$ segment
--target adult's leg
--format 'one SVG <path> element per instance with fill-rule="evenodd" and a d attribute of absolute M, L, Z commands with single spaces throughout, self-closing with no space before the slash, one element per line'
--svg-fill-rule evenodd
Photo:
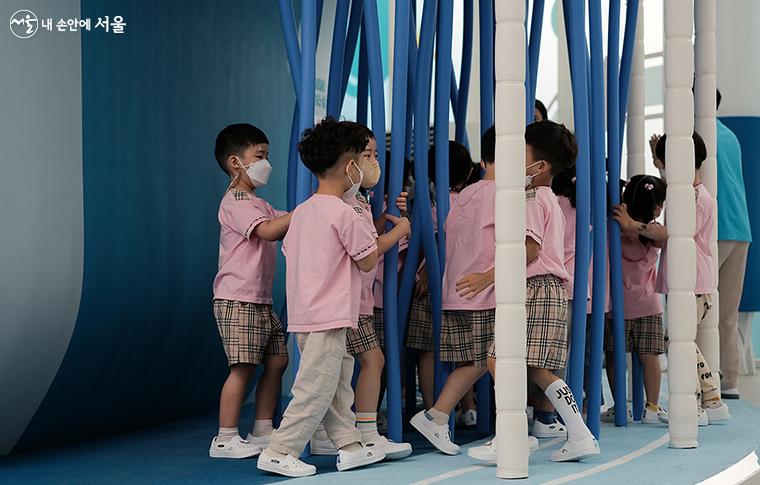
<path fill-rule="evenodd" d="M 720 368 L 723 374 L 722 388 L 727 389 L 736 389 L 738 385 L 740 358 L 738 330 L 738 309 L 743 289 L 748 247 L 748 243 L 732 241 L 718 241 L 720 266 L 719 273 L 719 324 L 720 346 Z"/>

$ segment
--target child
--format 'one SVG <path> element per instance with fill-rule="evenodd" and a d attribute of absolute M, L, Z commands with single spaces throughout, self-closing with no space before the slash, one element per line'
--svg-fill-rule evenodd
<path fill-rule="evenodd" d="M 660 216 L 666 195 L 667 185 L 661 178 L 645 175 L 635 175 L 626 185 L 623 195 L 624 205 L 613 208 L 613 218 L 621 224 L 622 242 L 622 264 L 626 352 L 636 352 L 643 368 L 644 384 L 647 401 L 642 420 L 646 424 L 660 424 L 659 414 L 665 411 L 658 405 L 661 377 L 659 355 L 665 353 L 665 343 L 661 300 L 655 291 L 657 262 L 661 244 L 638 234 L 637 226 L 641 224 L 657 224 L 656 219 Z M 614 376 L 615 366 L 612 321 L 608 319 L 605 326 L 604 345 L 606 356 L 606 372 L 613 394 L 615 385 Z M 624 210 L 629 217 L 625 217 Z"/>
<path fill-rule="evenodd" d="M 419 270 L 409 313 L 409 321 L 405 343 L 407 347 L 418 351 L 418 361 L 419 383 L 425 408 L 430 408 L 433 404 L 434 370 L 434 349 L 432 319 L 432 310 L 429 292 L 428 276 L 423 259 Z M 475 172 L 479 176 L 480 168 L 474 164 L 466 147 L 450 139 L 449 144 L 449 163 L 450 207 L 453 206 L 460 192 L 469 185 Z M 462 411 L 460 415 L 460 422 L 468 427 L 476 424 L 476 412 L 471 390 L 463 400 Z M 428 166 L 428 174 L 431 180 L 435 180 L 435 146 L 429 149 Z M 432 210 L 434 228 L 437 230 L 437 212 L 434 206 Z"/>
<path fill-rule="evenodd" d="M 540 121 L 527 126 L 525 134 L 526 150 L 526 259 L 527 371 L 529 379 L 541 389 L 564 421 L 568 437 L 564 445 L 552 454 L 551 461 L 576 461 L 599 453 L 598 443 L 583 421 L 580 410 L 568 385 L 551 371 L 565 367 L 567 358 L 566 323 L 567 299 L 564 284 L 569 278 L 564 265 L 564 217 L 551 187 L 553 177 L 574 163 L 577 156 L 577 147 L 574 136 L 565 126 L 549 121 Z M 496 456 L 496 442 L 494 440 L 484 446 L 470 449 L 470 457 L 491 462 Z M 495 355 L 493 351 L 489 357 L 489 367 L 495 372 Z"/>
<path fill-rule="evenodd" d="M 360 370 L 356 381 L 355 394 L 355 405 L 357 426 L 362 435 L 362 441 L 384 451 L 387 459 L 391 460 L 405 458 L 413 452 L 410 444 L 392 442 L 379 435 L 377 425 L 377 413 L 384 363 L 383 345 L 384 329 L 382 322 L 375 319 L 373 289 L 377 268 L 362 274 L 361 295 L 359 310 L 358 327 L 347 329 L 347 352 L 360 362 Z M 344 201 L 351 206 L 377 239 L 377 253 L 380 257 L 391 247 L 398 243 L 403 234 L 395 230 L 384 235 L 386 218 L 384 214 L 374 221 L 368 199 L 359 193 L 349 197 L 344 197 Z M 376 185 L 380 175 L 377 158 L 377 147 L 373 132 L 359 123 L 345 122 L 351 124 L 369 140 L 367 145 L 359 156 L 358 166 L 371 170 L 373 182 L 368 188 Z M 332 455 L 338 452 L 320 428 L 311 443 L 311 453 L 318 455 Z M 406 194 L 402 193 L 396 202 L 401 214 L 406 212 Z M 359 168 L 359 178 L 363 187 L 365 172 Z"/>
<path fill-rule="evenodd" d="M 272 289 L 275 267 L 276 243 L 287 231 L 291 216 L 274 208 L 255 194 L 256 189 L 266 184 L 272 169 L 267 160 L 269 140 L 261 130 L 249 124 L 233 124 L 218 133 L 215 146 L 215 155 L 220 167 L 232 179 L 221 202 L 218 217 L 221 228 L 220 235 L 219 269 L 214 281 L 214 312 L 231 371 L 221 391 L 218 435 L 212 440 L 209 455 L 215 458 L 244 458 L 257 455 L 268 445 L 273 426 L 272 422 L 280 394 L 281 377 L 288 363 L 287 351 L 279 319 L 272 310 Z M 256 409 L 253 429 L 245 441 L 239 436 L 238 423 L 248 385 L 255 373 L 256 364 L 264 363 L 264 371 L 257 385 L 255 401 Z"/>
<path fill-rule="evenodd" d="M 343 201 L 354 197 L 362 181 L 357 160 L 369 141 L 365 131 L 357 129 L 356 124 L 325 118 L 313 128 L 305 130 L 298 147 L 304 164 L 317 177 L 319 184 L 316 193 L 294 210 L 291 226 L 282 247 L 287 262 L 286 279 L 289 331 L 295 334 L 301 355 L 300 365 L 292 388 L 293 398 L 284 413 L 280 427 L 272 435 L 270 444 L 259 456 L 257 468 L 293 478 L 316 474 L 316 468 L 299 460 L 299 456 L 321 422 L 331 440 L 338 449 L 337 468 L 342 471 L 374 463 L 386 458 L 383 450 L 370 443 L 363 445 L 361 434 L 354 424 L 352 378 L 354 359 L 346 352 L 346 333 L 348 328 L 356 328 L 359 315 L 362 273 L 372 271 L 377 265 L 377 238 L 355 210 Z M 410 231 L 407 219 L 385 216 L 396 225 L 389 233 L 398 238 Z"/>
<path fill-rule="evenodd" d="M 715 291 L 715 281 L 713 269 L 713 257 L 710 250 L 710 245 L 714 223 L 715 201 L 701 182 L 700 169 L 707 155 L 705 144 L 700 135 L 695 132 L 692 137 L 695 151 L 695 175 L 693 183 L 696 201 L 696 221 L 694 238 L 697 260 L 695 293 L 697 310 L 697 325 L 701 324 L 711 307 L 710 295 Z M 730 418 L 728 407 L 722 402 L 712 375 L 703 356 L 697 346 L 697 372 L 699 380 L 698 401 L 698 417 L 700 425 L 707 425 L 710 421 L 719 422 Z M 666 226 L 651 223 L 647 224 L 642 223 L 635 225 L 639 235 L 664 244 L 668 238 L 668 232 Z M 651 142 L 654 147 L 655 164 L 664 175 L 666 167 L 666 135 L 661 137 L 653 137 Z M 665 243 L 660 260 L 656 284 L 657 293 L 667 294 L 667 247 Z M 659 412 L 660 421 L 667 422 L 669 415 L 665 412 Z M 629 225 L 630 216 L 625 212 L 620 212 L 622 218 Z"/>

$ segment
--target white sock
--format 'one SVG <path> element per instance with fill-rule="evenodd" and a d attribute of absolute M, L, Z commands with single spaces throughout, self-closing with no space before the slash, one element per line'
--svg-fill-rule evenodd
<path fill-rule="evenodd" d="M 217 441 L 226 442 L 230 441 L 234 438 L 239 436 L 239 431 L 237 427 L 232 428 L 220 427 L 219 428 L 217 436 Z"/>
<path fill-rule="evenodd" d="M 558 379 L 545 389 L 545 393 L 563 420 L 568 430 L 568 441 L 578 441 L 586 438 L 592 435 L 584 422 L 579 408 L 570 389 L 562 379 Z"/>
<path fill-rule="evenodd" d="M 425 412 L 426 417 L 435 423 L 440 426 L 444 425 L 448 425 L 450 416 L 449 415 L 438 410 L 433 407 Z"/>
<path fill-rule="evenodd" d="M 377 413 L 372 413 L 356 412 L 356 425 L 361 434 L 363 442 L 371 442 L 374 438 L 378 436 L 377 425 Z"/>
<path fill-rule="evenodd" d="M 270 420 L 254 420 L 253 428 L 251 434 L 255 437 L 260 437 L 269 436 L 273 431 L 273 420 L 269 419 Z"/>

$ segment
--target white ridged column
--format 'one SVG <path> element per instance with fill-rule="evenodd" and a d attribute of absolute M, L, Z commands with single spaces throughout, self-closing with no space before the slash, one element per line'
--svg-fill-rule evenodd
<path fill-rule="evenodd" d="M 495 269 L 496 315 L 495 336 L 497 360 L 495 389 L 496 393 L 497 478 L 524 478 L 528 476 L 528 463 L 526 405 L 526 372 L 525 251 L 525 205 L 524 174 L 525 146 L 524 142 L 526 97 L 524 89 L 526 37 L 524 25 L 525 13 L 525 0 L 496 0 L 495 5 L 496 32 L 495 49 L 495 70 L 496 86 L 495 109 L 496 143 L 496 260 Z"/>
<path fill-rule="evenodd" d="M 695 69 L 696 73 L 695 96 L 695 119 L 696 131 L 702 136 L 707 148 L 707 157 L 701 169 L 702 182 L 713 197 L 717 197 L 716 124 L 716 0 L 700 0 L 695 3 Z M 712 372 L 716 374 L 720 366 L 719 311 L 718 290 L 712 296 L 713 307 L 697 330 L 697 337 L 696 341 Z M 719 263 L 718 256 L 717 233 L 718 218 L 716 204 L 711 251 L 713 258 L 713 269 L 717 284 Z"/>
<path fill-rule="evenodd" d="M 667 136 L 666 157 L 668 180 L 666 217 L 669 235 L 667 257 L 668 270 L 667 281 L 669 288 L 667 311 L 670 342 L 668 350 L 669 419 L 670 446 L 676 448 L 697 448 L 697 408 L 695 396 L 696 372 L 696 355 L 694 341 L 696 334 L 696 309 L 694 291 L 696 277 L 695 222 L 695 199 L 693 186 L 694 170 L 694 147 L 692 137 L 694 125 L 694 104 L 692 90 L 694 67 L 694 51 L 692 42 L 693 24 L 693 5 L 691 0 L 667 0 L 665 4 L 665 132 Z"/>
<path fill-rule="evenodd" d="M 627 122 L 626 126 L 627 134 L 627 179 L 635 175 L 645 173 L 645 162 L 646 158 L 645 147 L 645 84 L 644 61 L 644 44 L 643 40 L 644 28 L 644 0 L 639 0 L 638 12 L 629 91 L 629 99 L 627 111 Z"/>

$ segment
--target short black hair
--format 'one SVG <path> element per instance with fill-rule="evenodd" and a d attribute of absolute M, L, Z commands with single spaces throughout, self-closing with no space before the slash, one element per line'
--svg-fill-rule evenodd
<path fill-rule="evenodd" d="M 448 140 L 449 156 L 449 186 L 450 190 L 459 191 L 464 188 L 472 170 L 475 168 L 469 152 L 465 146 L 453 140 Z M 428 156 L 428 173 L 430 181 L 435 181 L 436 169 L 436 163 L 435 144 L 429 149 Z"/>
<path fill-rule="evenodd" d="M 570 201 L 572 207 L 576 207 L 575 165 L 563 170 L 553 177 L 551 188 L 555 195 L 567 197 Z"/>
<path fill-rule="evenodd" d="M 703 139 L 697 132 L 693 132 L 692 139 L 693 139 L 695 155 L 695 169 L 700 169 L 707 156 L 706 146 Z M 655 154 L 659 160 L 666 164 L 666 135 L 662 135 L 657 144 L 655 150 Z"/>
<path fill-rule="evenodd" d="M 525 136 L 526 145 L 531 147 L 535 162 L 543 160 L 550 164 L 551 174 L 555 176 L 570 167 L 574 166 L 578 153 L 578 148 L 575 137 L 564 125 L 548 120 L 531 123 L 526 127 Z"/>
<path fill-rule="evenodd" d="M 716 88 L 716 109 L 720 107 L 722 96 L 720 90 Z"/>
<path fill-rule="evenodd" d="M 548 116 L 547 109 L 543 103 L 543 102 L 536 98 L 535 103 L 535 109 L 539 111 L 543 119 L 544 120 L 548 120 Z"/>
<path fill-rule="evenodd" d="M 495 162 L 495 126 L 492 126 L 483 133 L 481 140 L 481 159 L 487 164 L 491 164 Z"/>
<path fill-rule="evenodd" d="M 330 169 L 347 153 L 358 154 L 364 151 L 370 139 L 375 138 L 370 129 L 360 124 L 349 121 L 339 121 L 331 117 L 326 117 L 312 128 L 308 128 L 304 131 L 298 144 L 298 149 L 304 164 L 311 172 L 318 176 L 322 175 Z"/>
<path fill-rule="evenodd" d="M 262 130 L 248 123 L 238 123 L 227 126 L 219 132 L 216 138 L 215 145 L 215 157 L 220 167 L 225 173 L 230 174 L 226 165 L 227 159 L 232 155 L 236 155 L 241 156 L 243 151 L 249 147 L 259 144 L 269 144 L 269 140 Z"/>
<path fill-rule="evenodd" d="M 661 178 L 649 175 L 635 175 L 626 184 L 623 193 L 623 201 L 625 202 L 628 213 L 633 220 L 643 223 L 651 223 L 655 218 L 655 211 L 657 207 L 662 207 L 666 199 L 667 185 L 665 181 Z M 639 239 L 643 244 L 649 246 L 655 242 L 640 235 Z"/>

